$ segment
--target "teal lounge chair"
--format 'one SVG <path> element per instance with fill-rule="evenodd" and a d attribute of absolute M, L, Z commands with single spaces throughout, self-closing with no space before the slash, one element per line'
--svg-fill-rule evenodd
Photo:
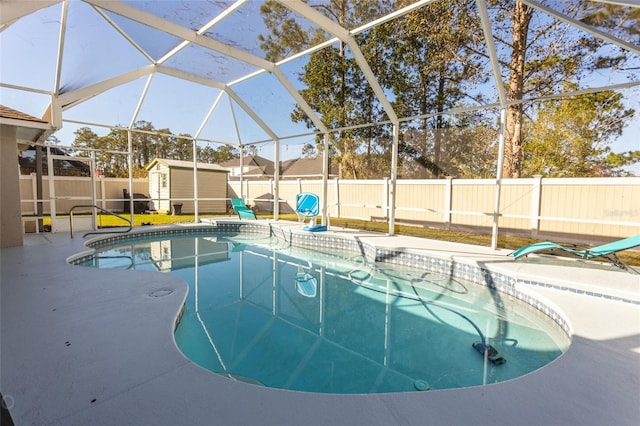
<path fill-rule="evenodd" d="M 248 208 L 242 198 L 231 198 L 232 206 L 233 210 L 237 213 L 240 219 L 246 218 L 249 219 L 257 219 L 256 215 L 252 210 Z"/>
<path fill-rule="evenodd" d="M 541 242 L 525 246 L 516 250 L 510 254 L 516 259 L 534 253 L 538 252 L 559 250 L 579 257 L 585 259 L 603 258 L 624 270 L 628 270 L 628 268 L 616 255 L 617 252 L 629 249 L 640 245 L 640 235 L 636 235 L 625 239 L 615 241 L 594 247 L 586 248 L 582 248 L 576 245 L 562 245 L 551 242 Z"/>
<path fill-rule="evenodd" d="M 309 224 L 303 227 L 303 230 L 312 232 L 327 231 L 327 226 L 317 224 L 317 217 L 319 214 L 319 198 L 316 194 L 308 193 L 302 193 L 297 195 L 296 200 L 296 206 L 295 213 L 304 220 L 305 218 L 309 218 Z"/>

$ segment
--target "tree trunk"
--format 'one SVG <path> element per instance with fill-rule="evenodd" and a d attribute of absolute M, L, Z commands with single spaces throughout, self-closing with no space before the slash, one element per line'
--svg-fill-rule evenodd
<path fill-rule="evenodd" d="M 513 37 L 508 94 L 508 101 L 518 101 L 523 99 L 524 89 L 524 79 L 527 44 L 527 36 L 530 22 L 533 15 L 533 9 L 517 1 L 515 7 L 511 14 Z M 522 149 L 522 132 L 523 110 L 522 103 L 509 105 L 507 111 L 504 166 L 503 171 L 503 176 L 509 178 L 519 178 L 521 174 L 523 154 Z"/>

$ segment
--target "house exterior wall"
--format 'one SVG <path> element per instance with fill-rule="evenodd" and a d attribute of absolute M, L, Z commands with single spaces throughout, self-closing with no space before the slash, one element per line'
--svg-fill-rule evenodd
<path fill-rule="evenodd" d="M 0 247 L 13 247 L 23 245 L 23 236 L 20 209 L 19 172 L 17 161 L 18 154 L 17 143 L 17 128 L 13 126 L 0 125 Z"/>

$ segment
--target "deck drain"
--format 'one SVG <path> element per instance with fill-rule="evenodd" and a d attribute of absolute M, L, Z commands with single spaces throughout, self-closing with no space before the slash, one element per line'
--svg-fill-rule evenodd
<path fill-rule="evenodd" d="M 173 293 L 175 289 L 166 288 L 161 289 L 155 290 L 149 293 L 149 296 L 154 297 L 162 297 L 167 296 Z"/>

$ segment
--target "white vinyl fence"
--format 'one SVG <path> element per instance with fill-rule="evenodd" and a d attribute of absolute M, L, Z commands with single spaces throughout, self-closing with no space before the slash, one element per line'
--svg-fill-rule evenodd
<path fill-rule="evenodd" d="M 538 238 L 566 239 L 570 241 L 591 241 L 601 239 L 620 238 L 640 234 L 640 178 L 537 178 L 526 179 L 503 179 L 501 188 L 499 227 L 502 233 Z M 492 227 L 496 180 L 435 179 L 431 180 L 397 180 L 395 221 L 399 224 L 488 232 Z M 389 220 L 390 180 L 347 180 L 331 179 L 328 184 L 327 197 L 329 218 L 346 218 L 382 221 Z M 243 197 L 259 212 L 273 212 L 275 182 L 267 180 L 244 180 L 228 182 L 228 197 Z M 89 178 L 73 177 L 55 177 L 56 209 L 57 213 L 66 213 L 74 204 L 88 204 L 91 198 L 91 182 Z M 322 180 L 288 180 L 279 182 L 279 213 L 293 213 L 297 193 L 310 192 L 323 196 Z M 122 189 L 128 188 L 128 179 L 108 178 L 96 178 L 96 198 L 98 206 L 121 213 L 123 207 Z M 22 216 L 36 215 L 37 207 L 35 175 L 20 177 Z M 148 179 L 134 179 L 134 192 L 148 194 Z M 49 185 L 45 175 L 43 187 L 44 214 L 49 212 Z"/>
<path fill-rule="evenodd" d="M 501 232 L 535 238 L 566 238 L 572 241 L 628 237 L 640 233 L 640 178 L 535 178 L 526 179 L 502 179 L 499 225 Z M 396 206 L 395 219 L 398 224 L 481 231 L 488 232 L 492 227 L 496 182 L 492 179 L 448 179 L 434 180 L 398 180 L 396 188 Z M 331 179 L 327 193 L 328 213 L 330 217 L 350 218 L 365 220 L 387 220 L 391 186 L 389 180 L 345 180 Z M 244 181 L 242 191 L 239 182 L 230 182 L 229 194 L 242 195 L 259 211 L 273 211 L 273 181 Z M 279 182 L 280 213 L 294 212 L 296 194 L 303 192 L 322 194 L 322 182 L 317 179 Z"/>
<path fill-rule="evenodd" d="M 91 179 L 87 177 L 58 176 L 54 178 L 54 192 L 57 214 L 67 214 L 74 205 L 83 204 L 92 204 L 92 196 Z M 123 190 L 129 188 L 129 178 L 115 178 L 95 177 L 95 185 L 96 203 L 99 207 L 116 212 L 122 212 L 124 208 Z M 23 215 L 35 215 L 37 211 L 37 183 L 35 174 L 20 176 L 21 211 Z M 46 174 L 43 178 L 43 194 L 42 198 L 44 215 L 49 215 L 51 201 L 49 180 Z M 149 191 L 147 178 L 138 178 L 133 180 L 133 192 L 147 195 Z"/>

